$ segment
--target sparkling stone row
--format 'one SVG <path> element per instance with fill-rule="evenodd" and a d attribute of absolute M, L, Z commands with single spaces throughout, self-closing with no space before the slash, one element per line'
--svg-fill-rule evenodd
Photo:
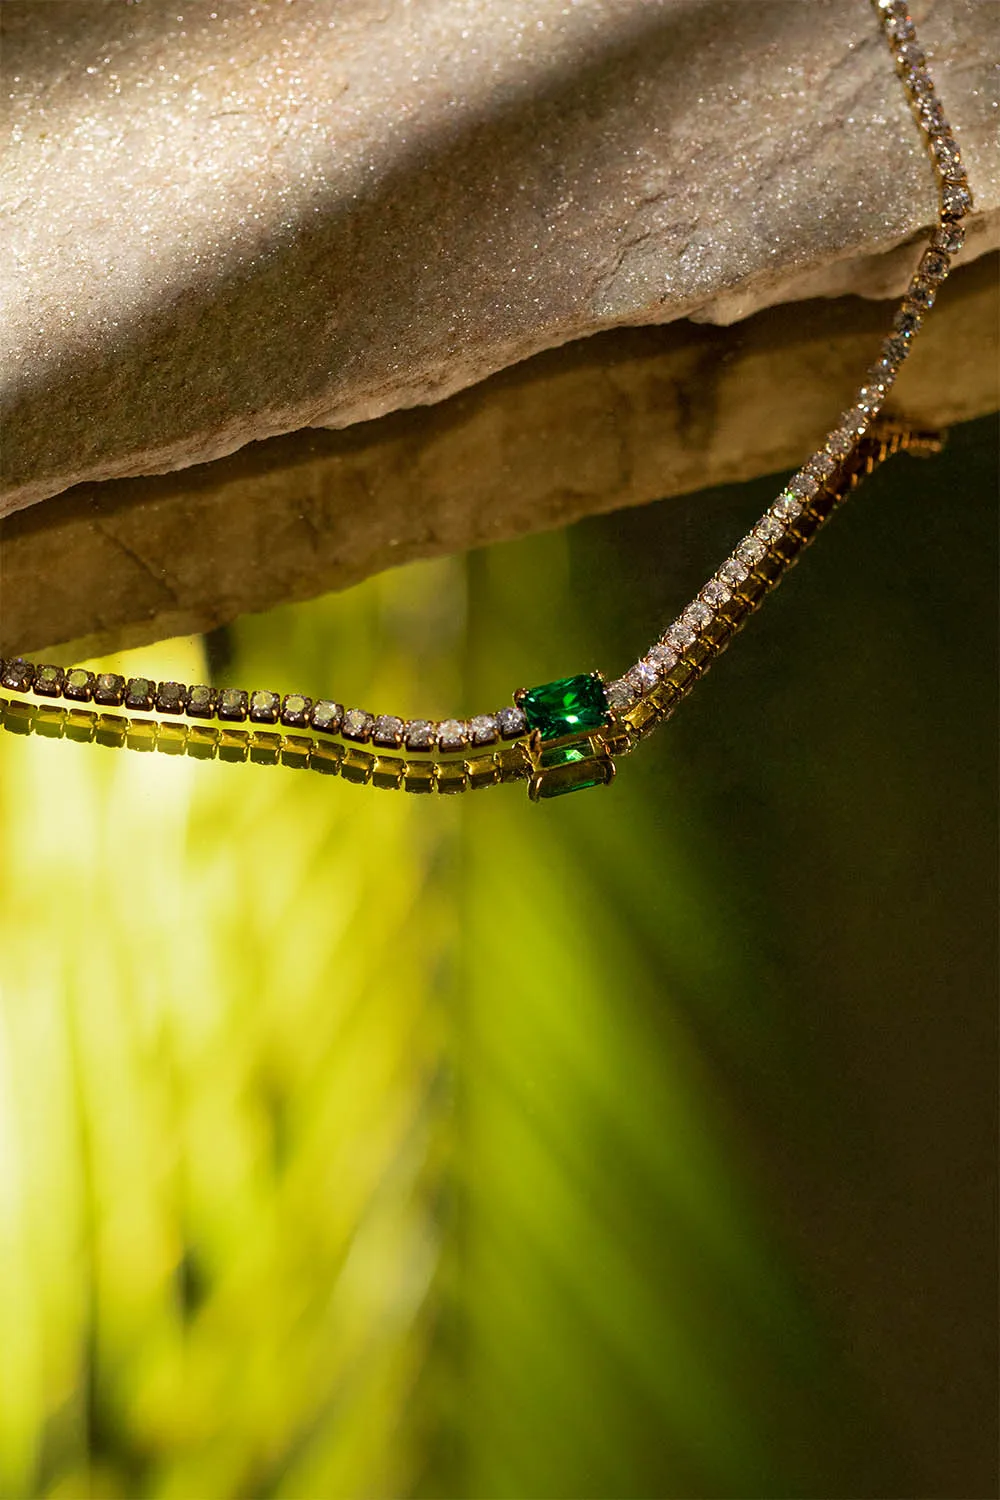
<path fill-rule="evenodd" d="M 516 705 L 463 720 L 434 721 L 373 714 L 328 700 L 315 700 L 302 695 L 212 687 L 104 673 L 95 674 L 83 668 L 67 670 L 52 664 L 36 665 L 20 657 L 0 661 L 0 686 L 10 691 L 109 707 L 123 707 L 131 711 L 185 715 L 202 720 L 282 726 L 292 729 L 310 729 L 359 744 L 426 754 L 459 752 L 472 748 L 482 748 L 523 737 L 528 730 L 524 711 Z"/>
<path fill-rule="evenodd" d="M 962 248 L 966 234 L 961 221 L 973 208 L 961 152 L 937 98 L 925 56 L 917 43 L 914 25 L 904 0 L 873 0 L 912 106 L 924 132 L 939 176 L 939 220 L 928 249 L 924 252 L 877 359 L 866 374 L 851 407 L 845 411 L 822 445 L 793 477 L 753 530 L 743 539 L 701 591 L 638 662 L 607 687 L 610 708 L 621 713 L 653 691 L 674 668 L 687 648 L 723 614 L 734 593 L 765 556 L 769 545 L 781 538 L 822 486 L 833 480 L 881 411 L 897 375 L 951 265 L 951 257 Z"/>

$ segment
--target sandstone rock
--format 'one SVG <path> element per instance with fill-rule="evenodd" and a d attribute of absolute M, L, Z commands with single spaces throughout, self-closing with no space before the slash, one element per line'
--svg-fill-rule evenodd
<path fill-rule="evenodd" d="M 726 324 L 770 303 L 851 291 L 880 298 L 900 288 L 914 256 L 907 242 L 934 215 L 934 178 L 867 0 L 590 0 L 422 1 L 414 6 L 362 0 L 288 0 L 282 2 L 7 0 L 0 9 L 12 138 L 0 178 L 6 208 L 3 513 L 87 480 L 166 471 L 228 455 L 250 441 L 317 425 L 340 427 L 445 397 L 540 351 L 607 328 L 693 318 Z M 976 0 L 914 1 L 944 102 L 960 137 L 978 204 L 967 257 L 998 241 L 1000 165 L 990 74 L 999 11 Z"/>
<path fill-rule="evenodd" d="M 215 627 L 242 613 L 344 587 L 386 567 L 565 524 L 582 516 L 792 467 L 801 462 L 847 404 L 891 317 L 891 306 L 848 299 L 771 309 L 729 329 L 681 322 L 665 328 L 615 330 L 538 356 L 427 409 L 399 412 L 341 432 L 306 431 L 248 446 L 228 458 L 167 475 L 85 485 L 0 522 L 0 655 L 70 644 L 56 654 L 65 660 Z M 894 390 L 890 410 L 920 425 L 957 422 L 993 410 L 998 405 L 997 266 L 993 257 L 960 270 L 945 287 Z M 718 536 L 720 555 L 732 537 Z"/>

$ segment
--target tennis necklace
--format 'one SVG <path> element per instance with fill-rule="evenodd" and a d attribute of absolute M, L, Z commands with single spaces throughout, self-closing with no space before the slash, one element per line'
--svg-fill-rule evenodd
<path fill-rule="evenodd" d="M 453 792 L 525 780 L 533 801 L 611 782 L 617 761 L 670 716 L 860 481 L 884 460 L 904 448 L 923 454 L 940 450 L 940 437 L 880 416 L 888 393 L 964 237 L 963 220 L 973 204 L 957 143 L 941 107 L 904 0 L 872 0 L 936 170 L 939 190 L 939 221 L 873 366 L 868 370 L 853 405 L 707 583 L 640 660 L 614 682 L 593 671 L 515 693 L 511 705 L 464 720 L 403 719 L 296 694 L 192 685 L 29 662 L 20 657 L 0 662 L 0 722 L 9 731 L 208 758 L 306 767 L 359 783 L 415 792 Z"/>

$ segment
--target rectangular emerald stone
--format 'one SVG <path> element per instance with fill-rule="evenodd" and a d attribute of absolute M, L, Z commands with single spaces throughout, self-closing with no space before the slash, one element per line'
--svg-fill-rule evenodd
<path fill-rule="evenodd" d="M 586 674 L 559 680 L 528 690 L 520 699 L 520 705 L 525 715 L 529 731 L 538 730 L 543 740 L 584 733 L 604 726 L 608 720 L 608 707 L 604 683 L 597 674 Z"/>

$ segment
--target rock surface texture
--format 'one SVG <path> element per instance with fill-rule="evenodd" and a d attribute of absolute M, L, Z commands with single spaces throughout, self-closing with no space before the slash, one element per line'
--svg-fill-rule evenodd
<path fill-rule="evenodd" d="M 87 480 L 163 472 L 229 455 L 247 443 L 309 426 L 341 427 L 443 398 L 531 355 L 603 329 L 688 318 L 726 324 L 773 303 L 850 292 L 881 298 L 901 290 L 914 259 L 912 238 L 935 214 L 934 177 L 868 0 L 585 0 L 420 0 L 294 0 L 260 3 L 7 0 L 0 9 L 11 140 L 0 174 L 5 213 L 3 514 Z M 994 70 L 1000 7 L 988 0 L 914 0 L 913 7 L 945 107 L 962 145 L 978 206 L 964 258 L 973 259 L 1000 239 L 1000 162 Z"/>
<path fill-rule="evenodd" d="M 346 587 L 388 567 L 565 525 L 584 516 L 795 467 L 820 441 L 851 396 L 891 317 L 892 305 L 852 299 L 771 308 L 731 328 L 680 322 L 665 328 L 618 329 L 537 355 L 430 408 L 401 411 L 339 432 L 309 429 L 247 446 L 226 458 L 178 472 L 84 485 L 0 521 L 0 655 L 66 646 L 56 654 L 76 659 L 222 625 L 241 614 Z M 893 391 L 887 412 L 918 426 L 950 425 L 997 409 L 1000 368 L 997 257 L 991 256 L 959 270 L 947 283 Z M 719 555 L 735 538 L 718 531 Z M 664 582 L 664 611 L 672 603 Z"/>

